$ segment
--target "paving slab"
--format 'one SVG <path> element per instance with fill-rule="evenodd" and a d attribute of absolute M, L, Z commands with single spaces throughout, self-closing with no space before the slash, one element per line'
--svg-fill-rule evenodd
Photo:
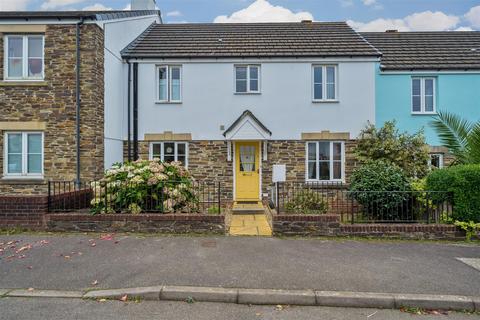
<path fill-rule="evenodd" d="M 185 301 L 191 299 L 195 301 L 210 302 L 214 302 L 237 303 L 238 289 L 221 288 L 201 287 L 179 286 L 165 286 L 162 291 L 160 297 L 161 300 L 166 300 Z"/>
<path fill-rule="evenodd" d="M 100 290 L 93 290 L 86 293 L 82 298 L 96 299 L 100 298 L 119 299 L 124 296 L 127 295 L 128 298 L 140 298 L 146 300 L 159 300 L 161 291 L 163 287 L 161 286 L 152 286 L 150 287 L 128 288 L 122 289 Z"/>
<path fill-rule="evenodd" d="M 413 307 L 431 309 L 460 310 L 474 311 L 475 307 L 474 303 L 470 297 L 449 295 L 434 295 L 412 294 L 398 294 L 394 296 L 395 298 L 395 304 L 396 308 L 404 307 Z"/>
<path fill-rule="evenodd" d="M 238 289 L 238 303 L 243 304 L 268 305 L 280 305 L 284 304 L 289 305 L 307 305 L 312 306 L 316 304 L 315 294 L 313 290 L 286 290 L 264 289 Z"/>
<path fill-rule="evenodd" d="M 81 291 L 74 291 L 52 290 L 21 289 L 17 289 L 11 291 L 6 294 L 9 297 L 28 297 L 51 298 L 81 298 L 85 294 Z"/>
<path fill-rule="evenodd" d="M 343 292 L 321 291 L 315 291 L 317 305 L 322 306 L 348 307 L 365 308 L 395 308 L 395 301 L 393 295 L 389 294 L 361 292 Z"/>

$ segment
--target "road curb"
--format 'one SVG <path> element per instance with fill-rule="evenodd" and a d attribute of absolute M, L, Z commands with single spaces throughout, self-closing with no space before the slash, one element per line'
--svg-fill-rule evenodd
<path fill-rule="evenodd" d="M 120 299 L 126 295 L 129 300 L 137 298 L 144 300 L 162 301 L 213 302 L 217 302 L 260 305 L 292 305 L 315 306 L 342 307 L 369 308 L 392 309 L 404 307 L 414 307 L 428 309 L 439 309 L 463 311 L 480 311 L 480 297 L 476 296 L 407 294 L 360 292 L 330 291 L 321 291 L 309 289 L 303 290 L 263 289 L 231 288 L 207 287 L 178 286 L 153 286 L 149 287 L 126 288 L 106 290 L 94 290 L 86 292 L 78 291 L 47 290 L 33 289 L 0 289 L 0 297 L 25 297 L 103 299 Z"/>

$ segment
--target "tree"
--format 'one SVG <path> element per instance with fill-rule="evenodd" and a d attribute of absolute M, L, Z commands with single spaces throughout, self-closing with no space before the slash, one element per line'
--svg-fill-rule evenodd
<path fill-rule="evenodd" d="M 400 133 L 396 126 L 396 121 L 387 121 L 382 128 L 376 128 L 375 125 L 368 123 L 366 127 L 362 130 L 357 141 L 358 143 L 353 152 L 361 162 L 366 162 L 370 160 L 381 160 L 395 165 L 401 168 L 409 178 L 422 178 L 428 173 L 429 169 L 428 163 L 429 159 L 429 149 L 422 130 L 414 134 L 410 134 L 406 132 Z"/>
<path fill-rule="evenodd" d="M 459 164 L 480 164 L 480 121 L 474 123 L 455 114 L 449 113 L 450 112 L 439 111 L 437 116 L 430 123 L 437 133 L 440 139 L 442 145 L 448 149 L 450 153 L 454 155 L 456 159 L 454 163 Z"/>

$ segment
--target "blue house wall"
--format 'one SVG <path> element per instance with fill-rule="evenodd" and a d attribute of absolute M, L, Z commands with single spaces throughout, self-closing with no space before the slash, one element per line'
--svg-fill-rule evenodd
<path fill-rule="evenodd" d="M 411 113 L 411 78 L 417 76 L 436 77 L 436 110 L 443 110 L 458 114 L 462 117 L 475 121 L 480 120 L 480 73 L 458 72 L 459 73 L 449 72 L 427 73 L 405 72 L 397 73 L 380 71 L 379 65 L 377 65 L 376 80 L 376 125 L 380 127 L 386 122 L 393 119 L 397 121 L 397 127 L 402 131 L 413 133 L 423 128 L 428 144 L 437 147 L 440 143 L 436 134 L 429 124 L 433 117 L 432 115 L 419 115 Z"/>

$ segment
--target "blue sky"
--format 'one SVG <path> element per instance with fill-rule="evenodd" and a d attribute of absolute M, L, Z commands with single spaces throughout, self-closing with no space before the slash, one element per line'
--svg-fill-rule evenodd
<path fill-rule="evenodd" d="M 294 21 L 311 17 L 315 20 L 324 21 L 348 21 L 351 25 L 360 30 L 376 30 L 389 29 L 410 30 L 480 30 L 480 0 L 157 0 L 157 4 L 162 11 L 165 22 L 213 22 L 288 21 Z M 63 10 L 96 8 L 123 9 L 129 4 L 131 0 L 0 0 L 0 10 Z"/>

